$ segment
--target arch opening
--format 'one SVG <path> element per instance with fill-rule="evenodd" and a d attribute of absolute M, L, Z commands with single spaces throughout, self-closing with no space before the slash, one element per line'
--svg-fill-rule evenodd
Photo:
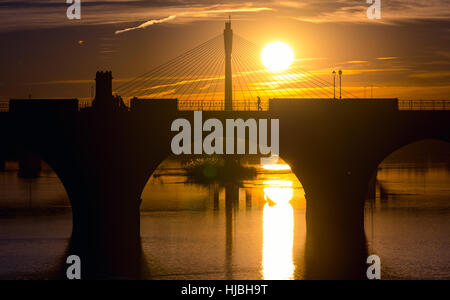
<path fill-rule="evenodd" d="M 370 184 L 368 196 L 365 205 L 365 227 L 369 251 L 373 254 L 379 255 L 383 263 L 382 276 L 386 279 L 441 279 L 450 277 L 448 269 L 448 254 L 450 242 L 448 235 L 450 227 L 450 143 L 437 140 L 421 140 L 402 147 L 389 155 L 379 164 Z"/>
<path fill-rule="evenodd" d="M 161 163 L 148 181 L 142 193 L 141 216 L 141 237 L 144 254 L 147 258 L 152 278 L 195 279 L 288 279 L 301 278 L 304 266 L 304 250 L 306 238 L 306 224 L 305 220 L 306 202 L 302 185 L 286 163 L 281 160 L 279 164 L 262 166 L 257 159 L 243 158 L 229 162 L 219 157 L 182 159 L 175 157 L 169 157 Z"/>
<path fill-rule="evenodd" d="M 0 278 L 11 279 L 22 279 L 26 278 L 43 279 L 60 279 L 62 265 L 68 249 L 72 232 L 72 208 L 66 188 L 58 175 L 42 156 L 31 150 L 26 149 L 9 153 L 1 158 L 2 166 L 0 170 L 0 242 L 2 250 Z"/>

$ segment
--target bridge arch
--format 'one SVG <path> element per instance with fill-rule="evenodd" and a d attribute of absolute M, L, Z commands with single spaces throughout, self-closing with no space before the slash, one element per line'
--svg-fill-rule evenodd
<path fill-rule="evenodd" d="M 420 137 L 412 139 L 405 141 L 400 141 L 400 143 L 395 144 L 391 147 L 385 151 L 381 152 L 372 165 L 372 170 L 376 170 L 380 164 L 392 155 L 397 152 L 403 149 L 414 145 L 421 142 L 434 141 L 446 143 L 450 143 L 450 137 L 446 136 L 430 136 L 426 137 Z"/>
<path fill-rule="evenodd" d="M 161 177 L 168 176 L 184 176 L 188 178 L 186 182 L 188 184 L 205 185 L 209 185 L 214 183 L 194 181 L 194 179 L 190 180 L 188 174 L 181 174 L 185 169 L 186 171 L 185 165 L 197 160 L 222 159 L 225 157 L 217 156 L 183 156 L 167 155 L 165 158 L 159 161 L 155 160 L 148 164 L 146 170 L 142 180 L 141 181 L 145 184 L 140 184 L 139 193 L 141 196 L 145 193 L 153 192 L 149 188 L 151 181 L 157 182 Z M 251 158 L 250 159 L 243 157 L 241 161 L 251 161 L 248 166 L 250 168 L 261 168 L 261 170 L 266 171 L 280 172 L 281 176 L 286 175 L 290 175 L 288 180 L 293 182 L 293 186 L 301 189 L 301 192 L 296 192 L 296 198 L 300 195 L 304 197 L 304 187 L 299 177 L 290 166 L 288 161 L 284 161 L 281 157 L 277 165 L 269 165 L 263 166 L 259 164 L 259 159 Z M 157 173 L 162 170 L 169 170 L 169 173 Z M 243 181 L 256 179 L 256 177 L 248 179 L 242 179 Z M 233 171 L 238 174 L 239 170 Z"/>
<path fill-rule="evenodd" d="M 303 257 L 306 229 L 304 193 L 296 176 L 283 165 L 279 170 L 274 166 L 264 169 L 260 178 L 249 180 L 237 190 L 217 184 L 184 183 L 184 175 L 180 173 L 182 157 L 174 157 L 178 162 L 171 162 L 169 156 L 157 169 L 147 184 L 141 197 L 143 201 L 141 207 L 141 238 L 144 256 L 152 263 L 164 264 L 188 255 L 194 261 L 193 265 L 206 266 L 198 272 L 210 271 L 211 265 L 209 261 L 224 261 L 225 267 L 232 261 L 241 265 L 246 264 L 257 270 L 264 268 L 263 278 L 283 279 L 292 278 L 302 278 L 304 266 Z M 228 222 L 227 197 L 228 192 L 237 197 L 232 205 L 232 222 Z M 203 245 L 185 252 L 181 251 L 185 244 L 198 244 Z M 174 246 L 174 242 L 180 239 L 186 242 L 182 247 Z M 242 261 L 242 252 L 249 253 L 248 258 Z M 159 180 L 169 185 L 165 187 L 159 186 Z M 158 239 L 157 247 L 149 241 Z M 251 164 L 259 162 L 259 159 L 253 158 Z M 210 248 L 211 252 L 207 254 L 203 251 Z M 226 252 L 232 248 L 237 252 Z M 219 270 L 217 279 L 222 278 Z M 260 279 L 260 271 L 255 279 Z M 290 197 L 294 201 L 289 205 Z M 226 244 L 233 247 L 226 248 Z M 180 213 L 173 214 L 174 210 Z M 167 214 L 166 218 L 160 217 Z"/>
<path fill-rule="evenodd" d="M 442 246 L 449 243 L 445 228 L 449 228 L 448 217 L 448 212 L 450 196 L 450 144 L 448 140 L 439 138 L 419 139 L 398 148 L 390 154 L 377 166 L 376 175 L 370 185 L 365 210 L 365 226 L 369 252 L 378 255 L 384 263 L 384 278 L 405 278 L 413 279 L 420 278 L 437 279 L 447 271 L 436 268 L 432 261 L 445 260 L 448 249 Z"/>
<path fill-rule="evenodd" d="M 439 143 L 442 146 L 441 149 L 444 148 L 442 152 L 447 152 L 450 157 L 450 140 L 443 138 L 418 138 L 403 144 L 398 145 L 391 150 L 384 153 L 375 162 L 371 167 L 372 176 L 370 181 L 368 184 L 368 188 L 367 199 L 370 199 L 374 197 L 375 189 L 377 182 L 377 176 L 381 166 L 385 162 L 397 154 L 405 150 L 415 147 L 417 148 L 418 145 L 423 144 L 419 151 L 423 152 L 418 154 L 422 156 L 424 151 L 431 151 L 435 150 Z M 427 148 L 427 145 L 433 146 L 436 148 L 432 149 Z M 423 160 L 423 157 L 418 158 Z"/>
<path fill-rule="evenodd" d="M 63 187 L 69 199 L 71 206 L 74 206 L 72 192 L 75 190 L 70 186 L 74 184 L 69 173 L 73 170 L 66 168 L 71 160 L 63 155 L 54 155 L 62 149 L 55 149 L 55 144 L 45 144 L 44 142 L 38 141 L 45 136 L 34 135 L 32 139 L 27 133 L 25 136 L 17 135 L 13 137 L 9 137 L 8 139 L 6 152 L 16 152 L 20 157 L 29 154 L 34 158 L 43 162 L 51 168 L 57 176 Z"/>
<path fill-rule="evenodd" d="M 0 207 L 2 217 L 2 227 L 8 236 L 23 240 L 19 244 L 13 239 L 8 238 L 1 247 L 5 249 L 6 256 L 10 245 L 14 251 L 14 256 L 5 260 L 0 277 L 19 278 L 27 277 L 39 279 L 60 279 L 70 245 L 69 241 L 73 230 L 73 212 L 69 193 L 63 176 L 61 176 L 61 171 L 39 146 L 30 144 L 17 142 L 16 139 L 9 139 L 3 144 L 0 160 L 4 161 L 4 167 L 0 173 L 1 180 Z M 15 219 L 9 218 L 10 214 Z"/>

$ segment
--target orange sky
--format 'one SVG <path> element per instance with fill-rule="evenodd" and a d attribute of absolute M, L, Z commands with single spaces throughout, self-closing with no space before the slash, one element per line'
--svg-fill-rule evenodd
<path fill-rule="evenodd" d="M 68 21 L 65 14 L 66 4 L 57 0 L 39 1 L 0 1 L 0 37 L 2 44 L 0 56 L 2 68 L 0 72 L 0 99 L 19 97 L 89 97 L 95 72 L 100 69 L 113 71 L 116 86 L 159 65 L 209 39 L 221 33 L 226 19 L 232 14 L 234 32 L 261 47 L 274 40 L 281 40 L 291 45 L 295 52 L 297 60 L 296 64 L 326 81 L 332 82 L 331 70 L 338 69 L 344 70 L 344 88 L 356 96 L 369 96 L 372 90 L 374 97 L 397 97 L 405 99 L 450 99 L 450 17 L 450 3 L 444 0 L 414 1 L 382 0 L 382 20 L 369 20 L 366 15 L 367 5 L 364 0 L 331 1 L 325 0 L 283 1 L 221 1 L 219 5 L 211 1 L 193 1 L 189 0 L 169 1 L 118 0 L 112 1 L 82 1 L 82 20 Z"/>

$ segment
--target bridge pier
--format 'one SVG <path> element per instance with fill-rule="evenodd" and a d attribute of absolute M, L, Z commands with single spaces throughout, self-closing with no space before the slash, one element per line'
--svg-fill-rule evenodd
<path fill-rule="evenodd" d="M 71 197 L 73 214 L 73 231 L 71 239 L 69 255 L 79 255 L 82 262 L 83 279 L 135 279 L 141 277 L 143 267 L 142 262 L 140 232 L 140 195 L 130 193 L 126 187 L 115 181 L 107 185 L 101 184 L 101 188 L 97 190 L 84 190 L 85 194 L 77 192 L 77 196 Z"/>
<path fill-rule="evenodd" d="M 144 264 L 141 247 L 140 228 L 140 208 L 142 187 L 136 182 L 141 182 L 142 170 L 136 170 L 140 166 L 134 159 L 138 155 L 128 152 L 139 148 L 126 136 L 129 132 L 129 120 L 125 114 L 105 114 L 106 118 L 101 124 L 96 120 L 102 116 L 95 111 L 86 115 L 81 129 L 89 139 L 84 139 L 79 151 L 80 159 L 77 163 L 80 167 L 78 177 L 69 180 L 75 184 L 71 187 L 70 199 L 72 203 L 73 213 L 73 230 L 71 242 L 70 254 L 80 255 L 82 262 L 83 279 L 139 279 L 143 277 Z"/>
<path fill-rule="evenodd" d="M 306 279 L 365 279 L 367 252 L 367 248 L 364 229 L 364 203 L 367 191 L 367 181 L 349 174 L 342 176 L 333 176 L 326 179 L 321 177 L 321 184 L 314 186 L 309 186 L 306 195 L 307 204 L 306 219 L 307 225 L 306 258 Z"/>

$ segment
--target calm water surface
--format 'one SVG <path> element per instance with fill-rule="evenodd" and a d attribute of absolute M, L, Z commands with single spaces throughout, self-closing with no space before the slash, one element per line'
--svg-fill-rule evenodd
<path fill-rule="evenodd" d="M 187 184 L 180 163 L 169 160 L 164 162 L 149 182 L 142 196 L 141 229 L 143 249 L 153 279 L 302 279 L 304 275 L 304 251 L 306 236 L 305 211 L 306 203 L 302 186 L 290 171 L 258 168 L 258 178 L 240 183 L 231 216 L 227 216 L 225 208 L 225 188 L 216 185 L 208 186 Z M 384 163 L 379 171 L 376 196 L 366 203 L 366 232 L 370 254 L 378 254 L 381 258 L 384 279 L 450 279 L 450 173 L 447 164 Z M 64 190 L 55 174 L 47 170 L 40 179 L 26 180 L 18 178 L 15 164 L 8 164 L 9 171 L 0 173 L 0 211 L 4 213 L 0 219 L 0 278 L 41 278 L 60 263 L 66 249 L 71 231 L 71 219 L 69 203 Z"/>

